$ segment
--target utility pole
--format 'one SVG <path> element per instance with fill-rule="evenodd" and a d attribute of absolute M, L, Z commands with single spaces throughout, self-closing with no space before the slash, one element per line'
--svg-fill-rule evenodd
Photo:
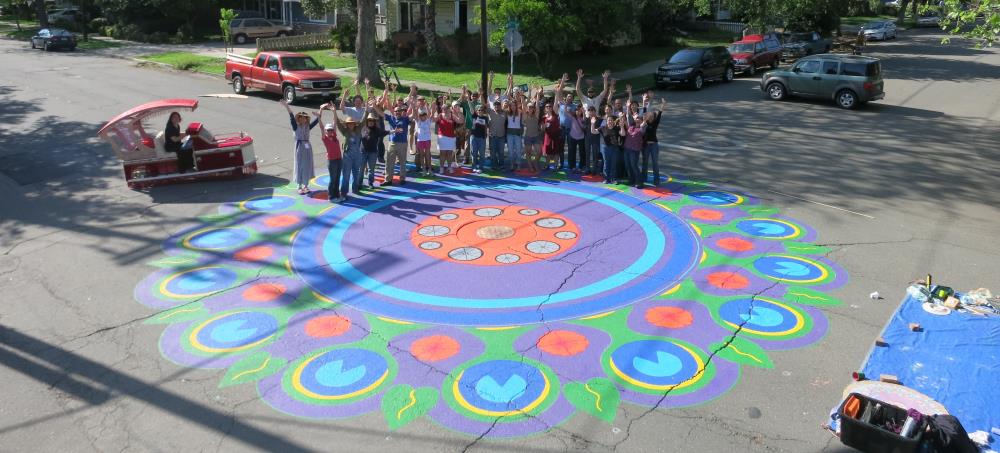
<path fill-rule="evenodd" d="M 480 44 L 481 48 L 481 86 L 484 93 L 487 88 L 487 61 L 488 55 L 487 42 L 488 27 L 486 5 L 486 0 L 480 0 L 480 28 L 481 40 Z M 486 102 L 486 99 L 482 99 L 481 102 Z"/>

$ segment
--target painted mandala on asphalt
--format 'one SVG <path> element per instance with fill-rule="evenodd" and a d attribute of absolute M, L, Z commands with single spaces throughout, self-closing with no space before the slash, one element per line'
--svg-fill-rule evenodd
<path fill-rule="evenodd" d="M 136 286 L 136 300 L 161 311 L 147 322 L 166 325 L 159 347 L 168 360 L 187 367 L 225 369 L 220 385 L 255 384 L 263 401 L 286 414 L 319 419 L 341 418 L 381 411 L 389 429 L 397 429 L 422 416 L 458 432 L 500 438 L 545 432 L 580 411 L 612 424 L 621 404 L 668 407 L 691 406 L 717 398 L 737 384 L 742 366 L 772 368 L 771 351 L 812 345 L 826 333 L 828 322 L 820 308 L 840 303 L 826 293 L 846 283 L 846 271 L 822 256 L 830 250 L 813 244 L 815 231 L 744 194 L 674 177 L 662 187 L 642 190 L 570 180 L 466 176 L 436 180 L 414 179 L 404 187 L 381 188 L 341 205 L 331 205 L 321 190 L 305 198 L 286 187 L 223 206 L 200 225 L 169 238 L 164 245 L 166 256 L 150 264 L 160 268 Z M 326 176 L 313 181 L 317 188 L 326 186 Z"/>

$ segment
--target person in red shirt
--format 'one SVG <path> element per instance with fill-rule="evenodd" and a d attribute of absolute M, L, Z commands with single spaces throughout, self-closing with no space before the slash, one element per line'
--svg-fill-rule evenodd
<path fill-rule="evenodd" d="M 326 123 L 322 137 L 322 141 L 326 149 L 328 164 L 329 177 L 328 194 L 329 202 L 334 203 L 342 200 L 339 192 L 342 169 L 342 151 L 340 142 L 336 132 L 338 119 L 336 113 L 333 117 L 333 123 Z M 333 110 L 332 104 L 324 104 L 320 109 L 321 117 L 323 110 L 328 109 Z"/>
<path fill-rule="evenodd" d="M 456 117 L 454 109 L 458 107 L 456 102 L 452 107 L 443 106 L 437 118 L 438 134 L 439 160 L 442 174 L 447 174 L 455 172 L 451 166 L 454 162 L 454 154 L 456 147 L 456 128 L 457 124 L 460 119 Z"/>

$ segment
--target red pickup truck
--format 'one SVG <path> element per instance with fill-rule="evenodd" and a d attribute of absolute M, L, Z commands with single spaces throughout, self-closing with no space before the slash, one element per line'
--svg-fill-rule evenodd
<path fill-rule="evenodd" d="M 248 57 L 232 54 L 227 55 L 226 68 L 226 79 L 231 81 L 235 93 L 244 94 L 247 89 L 257 89 L 280 94 L 290 104 L 304 98 L 337 99 L 341 90 L 341 83 L 337 76 L 324 70 L 313 58 L 305 54 L 289 52 L 263 52 L 254 57 Z"/>

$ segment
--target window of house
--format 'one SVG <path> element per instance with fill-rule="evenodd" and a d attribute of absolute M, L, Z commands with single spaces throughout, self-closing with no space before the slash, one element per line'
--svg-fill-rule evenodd
<path fill-rule="evenodd" d="M 309 22 L 324 23 L 326 23 L 328 18 L 326 13 L 323 14 L 318 16 L 314 16 L 307 14 L 305 14 L 306 18 Z"/>
<path fill-rule="evenodd" d="M 400 31 L 418 31 L 423 29 L 424 25 L 424 21 L 425 3 L 418 1 L 399 1 L 400 15 Z"/>

